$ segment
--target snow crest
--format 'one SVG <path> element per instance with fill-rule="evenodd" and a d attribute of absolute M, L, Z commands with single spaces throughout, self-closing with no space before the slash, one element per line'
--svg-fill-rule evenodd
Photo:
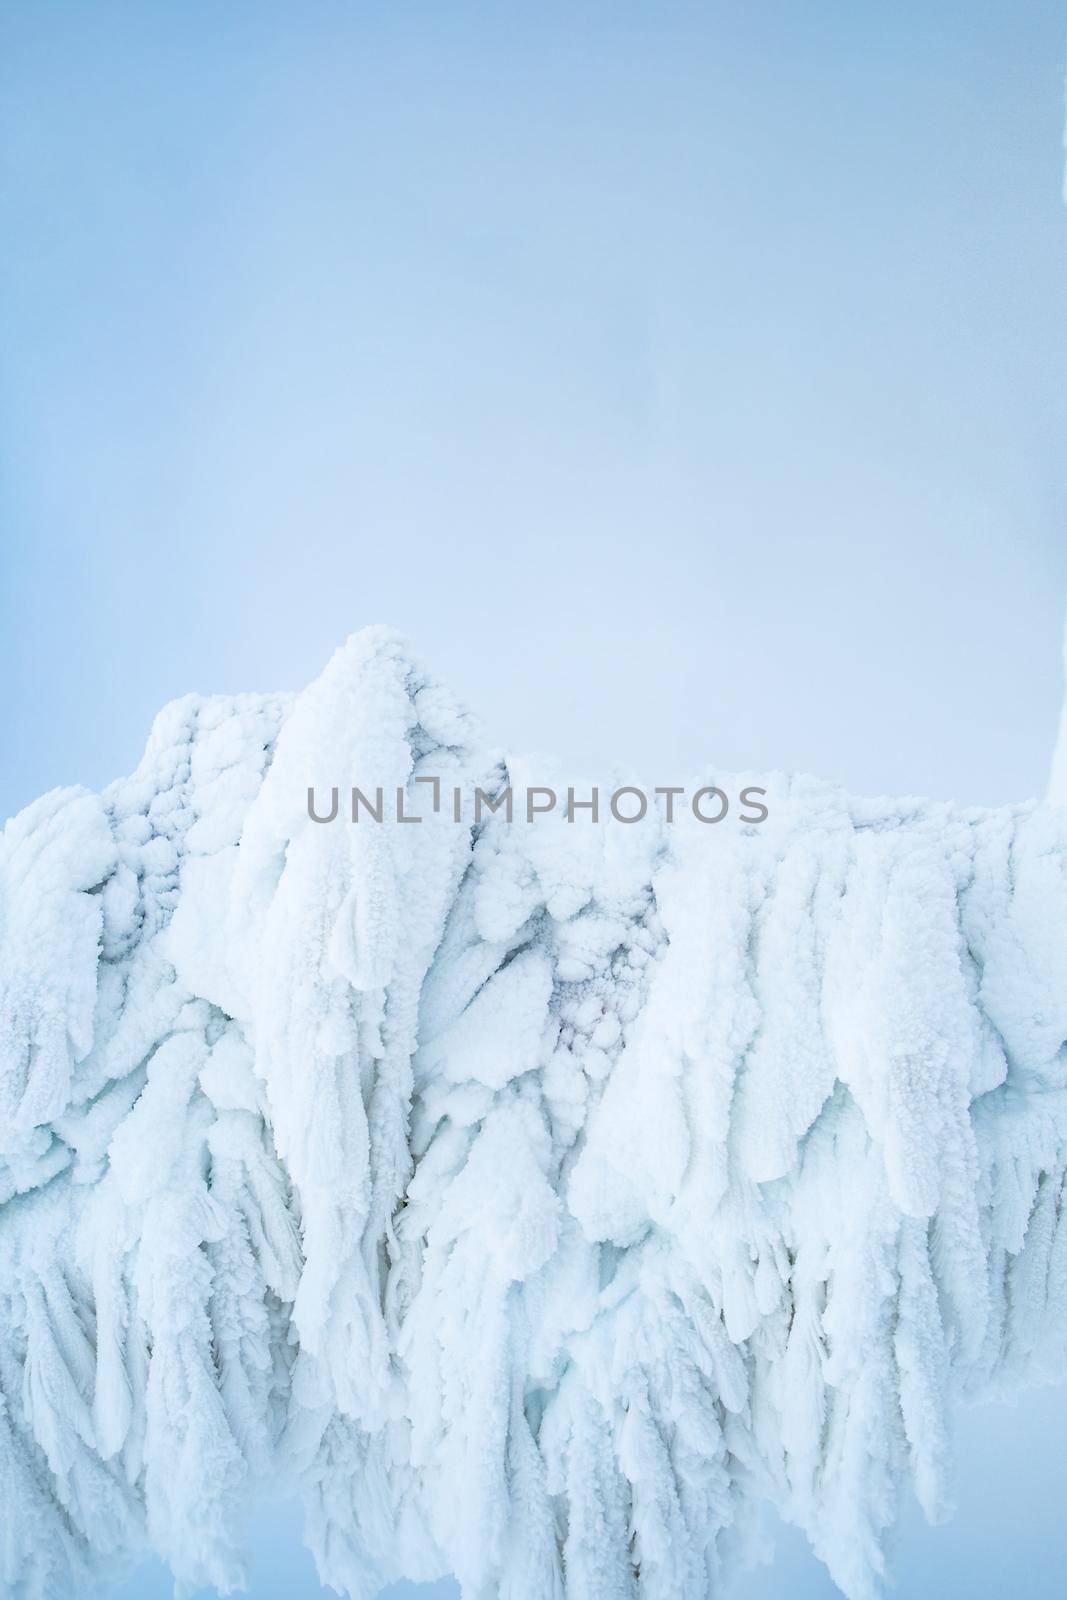
<path fill-rule="evenodd" d="M 909 1485 L 932 1520 L 951 1511 L 951 1411 L 956 1400 L 1063 1377 L 1067 1355 L 1067 809 L 1029 804 L 994 810 L 853 798 L 810 778 L 772 778 L 766 823 L 712 827 L 654 810 L 640 823 L 453 818 L 420 777 L 491 792 L 523 778 L 387 630 L 356 635 L 303 695 L 185 698 L 160 714 L 138 772 L 100 794 L 55 790 L 7 824 L 0 860 L 0 1593 L 44 1600 L 106 1579 L 151 1545 L 186 1586 L 241 1587 L 243 1518 L 258 1496 L 299 1492 L 322 1581 L 367 1600 L 391 1579 L 457 1574 L 466 1600 L 703 1600 L 760 1547 L 766 1505 L 800 1527 L 850 1600 L 882 1592 L 885 1540 Z M 398 789 L 417 825 L 309 819 L 308 785 Z"/>

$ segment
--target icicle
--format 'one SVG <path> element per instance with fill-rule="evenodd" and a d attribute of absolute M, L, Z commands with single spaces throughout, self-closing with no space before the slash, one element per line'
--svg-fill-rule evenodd
<path fill-rule="evenodd" d="M 767 820 L 733 828 L 653 805 L 639 823 L 505 807 L 506 792 L 592 793 L 580 777 L 501 758 L 392 633 L 373 629 L 351 640 L 302 696 L 188 697 L 160 713 L 138 772 L 99 795 L 57 790 L 7 825 L 0 859 L 0 1588 L 32 1600 L 52 1600 L 152 1544 L 186 1583 L 241 1582 L 240 1520 L 258 1496 L 282 1482 L 302 1492 L 322 1579 L 369 1600 L 391 1579 L 458 1573 L 467 1600 L 703 1600 L 752 1550 L 762 1500 L 800 1527 L 851 1600 L 882 1591 L 886 1536 L 910 1487 L 933 1520 L 950 1509 L 953 1401 L 1063 1376 L 1067 1359 L 1067 810 L 1046 805 L 983 810 L 851 798 L 810 778 L 766 780 Z M 309 815 L 308 787 L 342 797 L 331 822 Z M 353 788 L 384 796 L 381 819 L 346 804 Z M 713 776 L 731 794 L 759 778 Z"/>

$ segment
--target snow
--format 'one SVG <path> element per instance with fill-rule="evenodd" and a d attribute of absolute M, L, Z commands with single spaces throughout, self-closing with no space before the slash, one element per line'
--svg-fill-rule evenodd
<path fill-rule="evenodd" d="M 322 1581 L 367 1600 L 393 1579 L 457 1574 L 467 1600 L 698 1600 L 761 1547 L 767 1505 L 799 1527 L 850 1600 L 882 1592 L 887 1536 L 912 1490 L 932 1521 L 951 1512 L 954 1403 L 1063 1378 L 1067 1352 L 1067 809 L 1032 802 L 993 811 L 906 800 L 859 800 L 808 777 L 706 774 L 689 787 L 766 785 L 768 820 L 703 827 L 688 806 L 651 805 L 642 821 L 472 813 L 476 788 L 591 793 L 583 777 L 503 754 L 386 629 L 353 637 L 304 694 L 183 699 L 160 713 L 138 772 L 100 794 L 55 790 L 8 823 L 0 856 L 0 1593 L 37 1600 L 108 1579 L 150 1545 L 185 1585 L 240 1586 L 244 1520 L 267 1495 L 299 1492 Z M 310 820 L 308 786 L 402 793 L 415 824 Z"/>

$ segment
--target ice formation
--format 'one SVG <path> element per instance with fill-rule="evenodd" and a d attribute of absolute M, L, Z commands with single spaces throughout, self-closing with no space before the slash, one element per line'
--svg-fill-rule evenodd
<path fill-rule="evenodd" d="M 757 1543 L 767 1504 L 799 1526 L 851 1600 L 880 1593 L 886 1536 L 910 1487 L 932 1519 L 951 1508 L 951 1411 L 956 1398 L 1063 1376 L 1067 1354 L 1067 809 L 1031 803 L 989 811 L 907 800 L 860 801 L 807 777 L 770 779 L 770 818 L 760 826 L 546 819 L 455 824 L 419 777 L 493 789 L 523 778 L 388 631 L 357 634 L 304 694 L 181 699 L 158 717 L 139 771 L 101 793 L 55 790 L 7 824 L 0 861 L 0 1593 L 48 1600 L 106 1578 L 150 1544 L 185 1584 L 241 1585 L 243 1516 L 280 1483 L 305 1498 L 308 1537 L 325 1583 L 366 1598 L 393 1578 L 457 1574 L 466 1600 L 704 1600 Z M 307 788 L 401 786 L 418 826 L 311 822 Z"/>

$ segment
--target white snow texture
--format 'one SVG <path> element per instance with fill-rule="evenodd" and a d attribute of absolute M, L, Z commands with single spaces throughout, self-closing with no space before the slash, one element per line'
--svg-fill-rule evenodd
<path fill-rule="evenodd" d="M 1034 803 L 989 810 L 907 800 L 860 801 L 809 778 L 772 777 L 766 823 L 701 826 L 685 808 L 632 825 L 557 816 L 456 822 L 419 775 L 472 792 L 553 777 L 502 757 L 388 630 L 358 633 L 300 696 L 186 697 L 159 715 L 138 772 L 101 793 L 54 790 L 7 824 L 0 867 L 0 1594 L 51 1599 L 108 1581 L 151 1546 L 184 1586 L 241 1587 L 243 1520 L 258 1497 L 299 1493 L 322 1581 L 365 1598 L 395 1578 L 456 1574 L 466 1600 L 703 1600 L 761 1548 L 768 1504 L 801 1529 L 851 1600 L 881 1593 L 887 1539 L 909 1486 L 933 1520 L 951 1510 L 951 1413 L 955 1400 L 1063 1377 L 1067 1359 L 1067 808 Z M 401 788 L 420 825 L 348 820 L 345 786 Z M 341 816 L 328 826 L 308 819 L 307 786 L 342 786 Z"/>

